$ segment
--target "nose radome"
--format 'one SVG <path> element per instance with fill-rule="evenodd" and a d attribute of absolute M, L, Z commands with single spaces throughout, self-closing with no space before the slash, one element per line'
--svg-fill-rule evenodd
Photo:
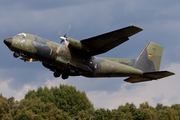
<path fill-rule="evenodd" d="M 9 47 L 11 46 L 12 42 L 12 38 L 6 38 L 8 39 L 4 39 L 4 43 Z"/>

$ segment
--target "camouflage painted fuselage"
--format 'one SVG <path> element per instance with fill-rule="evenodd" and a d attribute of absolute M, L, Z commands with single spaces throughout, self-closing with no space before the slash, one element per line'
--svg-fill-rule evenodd
<path fill-rule="evenodd" d="M 106 59 L 90 56 L 85 52 L 79 50 L 70 46 L 67 47 L 63 44 L 58 54 L 57 55 L 56 50 L 59 45 L 59 44 L 42 38 L 34 35 L 28 34 L 27 33 L 25 38 L 17 36 L 12 37 L 12 42 L 10 46 L 9 45 L 10 50 L 17 52 L 22 56 L 24 61 L 28 61 L 33 58 L 33 61 L 41 61 L 45 67 L 49 68 L 52 71 L 59 71 L 62 73 L 66 73 L 73 76 L 80 75 L 88 77 L 118 77 L 137 76 L 144 74 L 141 70 L 131 67 L 128 65 L 122 64 L 122 63 Z M 79 42 L 73 39 L 69 38 L 68 38 L 68 41 L 73 41 L 74 43 Z"/>
<path fill-rule="evenodd" d="M 130 39 L 129 37 L 143 30 L 136 26 L 131 25 L 127 27 L 117 30 L 100 35 L 85 39 L 79 41 L 65 36 L 59 38 L 62 40 L 61 43 L 64 41 L 66 45 L 59 44 L 40 37 L 39 36 L 23 33 L 18 34 L 11 38 L 5 39 L 4 42 L 8 47 L 12 51 L 14 51 L 14 57 L 16 58 L 20 56 L 22 57 L 21 60 L 32 62 L 34 61 L 38 61 L 42 62 L 42 65 L 47 68 L 54 72 L 54 76 L 57 77 L 61 76 L 63 79 L 67 79 L 69 75 L 70 76 L 78 76 L 80 75 L 88 77 L 130 77 L 124 80 L 127 82 L 131 82 L 131 83 L 147 81 L 154 80 L 169 76 L 175 74 L 168 71 L 159 71 L 162 54 L 163 48 L 157 44 L 150 41 L 138 57 L 137 59 L 123 59 L 111 58 L 93 57 L 99 54 L 104 53 L 125 42 Z"/>

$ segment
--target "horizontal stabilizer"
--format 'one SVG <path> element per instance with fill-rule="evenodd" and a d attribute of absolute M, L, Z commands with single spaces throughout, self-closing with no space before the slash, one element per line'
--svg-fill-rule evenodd
<path fill-rule="evenodd" d="M 166 77 L 173 75 L 175 74 L 173 72 L 165 71 L 156 71 L 158 72 L 153 72 L 143 73 L 143 75 L 138 77 L 130 77 L 124 80 L 124 81 L 132 83 L 143 82 L 154 80 L 160 79 Z"/>

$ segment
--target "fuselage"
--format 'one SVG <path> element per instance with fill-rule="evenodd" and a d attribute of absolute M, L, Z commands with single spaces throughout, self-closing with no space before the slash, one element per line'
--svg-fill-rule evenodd
<path fill-rule="evenodd" d="M 15 56 L 22 56 L 24 61 L 39 61 L 43 63 L 43 66 L 49 69 L 54 72 L 58 72 L 61 74 L 65 74 L 69 76 L 75 76 L 80 75 L 88 77 L 121 77 L 138 76 L 143 74 L 144 73 L 140 70 L 124 64 L 114 61 L 107 59 L 100 58 L 92 56 L 90 56 L 84 52 L 75 48 L 70 46 L 62 45 L 60 49 L 57 54 L 56 51 L 57 49 L 60 44 L 48 40 L 34 35 L 23 33 L 21 33 L 11 38 L 5 39 L 4 42 L 9 48 L 10 50 L 16 52 Z"/>

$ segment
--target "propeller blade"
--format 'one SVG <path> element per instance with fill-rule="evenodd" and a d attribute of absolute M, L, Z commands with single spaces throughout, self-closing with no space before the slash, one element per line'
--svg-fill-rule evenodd
<path fill-rule="evenodd" d="M 69 43 L 65 38 L 65 44 L 67 45 Z"/>
<path fill-rule="evenodd" d="M 57 49 L 56 52 L 58 54 L 60 50 L 62 44 L 60 42 L 60 44 Z"/>
<path fill-rule="evenodd" d="M 67 48 L 69 44 L 69 43 L 65 38 L 65 43 Z"/>
<path fill-rule="evenodd" d="M 59 37 L 61 35 L 61 31 L 59 31 L 58 33 Z"/>
<path fill-rule="evenodd" d="M 71 25 L 69 25 L 69 28 L 71 28 Z"/>
<path fill-rule="evenodd" d="M 65 38 L 68 32 L 71 27 L 71 26 L 70 24 L 65 35 L 64 36 Z"/>

